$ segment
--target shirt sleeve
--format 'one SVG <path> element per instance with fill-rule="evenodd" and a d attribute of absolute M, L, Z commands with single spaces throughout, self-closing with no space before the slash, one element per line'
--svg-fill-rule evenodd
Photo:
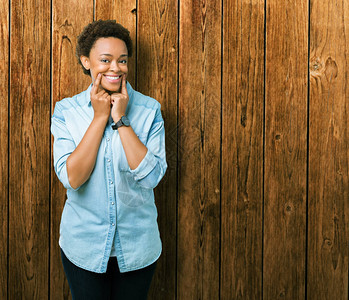
<path fill-rule="evenodd" d="M 165 173 L 167 168 L 165 148 L 165 135 L 164 122 L 161 113 L 160 106 L 157 110 L 155 117 L 148 135 L 147 141 L 145 145 L 148 150 L 145 156 L 141 162 L 136 169 L 130 171 L 133 175 L 134 178 L 142 187 L 151 189 L 155 188 L 163 177 Z"/>
<path fill-rule="evenodd" d="M 77 190 L 72 188 L 69 182 L 68 177 L 67 171 L 66 164 L 67 159 L 71 153 L 75 150 L 76 146 L 74 141 L 67 127 L 62 110 L 58 102 L 55 107 L 53 115 L 51 121 L 51 132 L 54 137 L 53 152 L 54 166 L 55 172 L 58 178 L 66 189 Z"/>

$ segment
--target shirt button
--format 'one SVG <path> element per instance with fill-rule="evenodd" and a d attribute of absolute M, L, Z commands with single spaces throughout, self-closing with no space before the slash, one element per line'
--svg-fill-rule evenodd
<path fill-rule="evenodd" d="M 112 186 L 113 182 L 113 181 L 111 181 L 110 183 Z"/>
<path fill-rule="evenodd" d="M 114 222 L 113 224 L 112 222 L 112 226 L 115 226 Z"/>
<path fill-rule="evenodd" d="M 110 203 L 113 205 L 114 205 L 114 202 Z"/>
<path fill-rule="evenodd" d="M 109 159 L 106 161 L 111 162 L 111 160 Z"/>
<path fill-rule="evenodd" d="M 107 138 L 108 143 L 110 140 L 110 138 Z"/>

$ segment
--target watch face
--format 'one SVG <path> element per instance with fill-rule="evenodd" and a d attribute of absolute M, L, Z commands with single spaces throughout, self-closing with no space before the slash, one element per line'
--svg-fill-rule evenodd
<path fill-rule="evenodd" d="M 123 124 L 126 126 L 129 126 L 130 124 L 130 123 L 129 119 L 125 116 L 124 115 L 121 119 Z"/>

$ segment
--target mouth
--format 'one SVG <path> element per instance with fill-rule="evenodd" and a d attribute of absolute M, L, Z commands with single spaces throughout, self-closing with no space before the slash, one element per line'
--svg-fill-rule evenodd
<path fill-rule="evenodd" d="M 121 81 L 122 75 L 104 75 L 105 78 L 108 82 L 113 83 L 117 83 Z"/>

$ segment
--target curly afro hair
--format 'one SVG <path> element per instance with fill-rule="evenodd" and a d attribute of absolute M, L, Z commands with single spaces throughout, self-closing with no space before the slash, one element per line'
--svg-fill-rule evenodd
<path fill-rule="evenodd" d="M 128 30 L 114 20 L 99 20 L 91 23 L 86 26 L 78 37 L 76 49 L 76 55 L 78 59 L 79 64 L 82 66 L 84 74 L 91 76 L 90 75 L 90 71 L 85 69 L 80 60 L 81 55 L 89 57 L 90 52 L 92 48 L 96 41 L 100 38 L 114 37 L 122 40 L 125 42 L 128 52 L 128 56 L 131 57 L 133 49 L 132 41 Z"/>

